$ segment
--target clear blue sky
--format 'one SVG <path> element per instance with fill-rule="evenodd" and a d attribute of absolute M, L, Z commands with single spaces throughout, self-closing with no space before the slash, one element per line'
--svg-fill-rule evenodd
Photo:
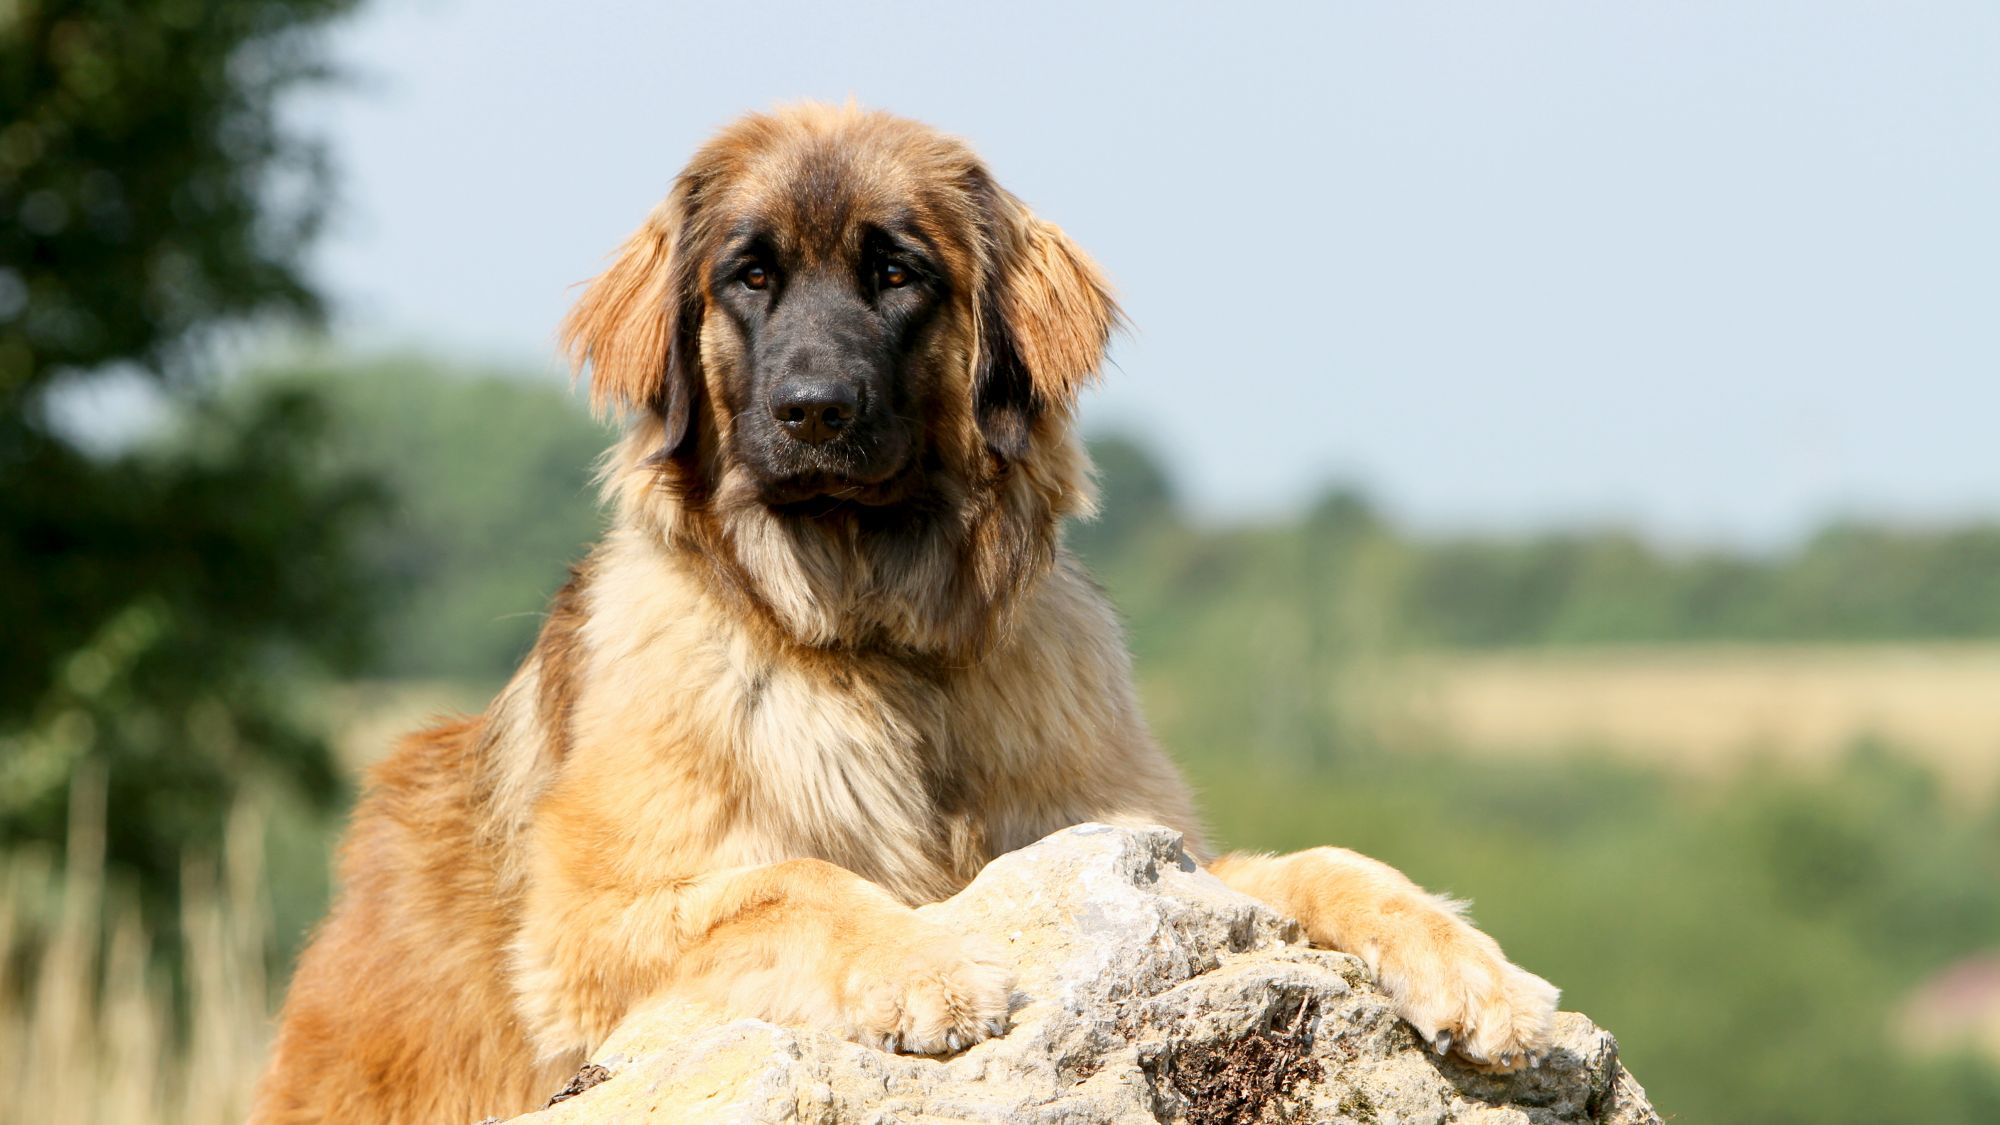
<path fill-rule="evenodd" d="M 1614 520 L 1680 539 L 1778 543 L 1834 512 L 1871 512 L 1921 519 L 2000 513 L 2000 3 L 1154 4 L 561 4 L 433 0 L 369 8 L 337 38 L 352 85 L 301 110 L 334 143 L 344 207 L 317 260 L 351 338 L 554 369 L 551 335 L 569 292 L 639 220 L 701 138 L 735 113 L 801 97 L 859 98 L 967 136 L 1015 191 L 1072 233 L 1111 273 L 1134 324 L 1085 419 L 1137 432 L 1167 457 L 1200 510 L 1228 518 L 1280 511 L 1334 476 L 1363 483 L 1400 514 L 1430 527 L 1540 526 Z"/>

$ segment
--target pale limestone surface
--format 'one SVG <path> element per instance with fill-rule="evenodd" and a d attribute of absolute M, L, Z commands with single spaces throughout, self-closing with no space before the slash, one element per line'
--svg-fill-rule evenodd
<path fill-rule="evenodd" d="M 1620 1065 L 1614 1038 L 1577 1014 L 1559 1016 L 1557 1049 L 1540 1069 L 1511 1076 L 1489 1077 L 1426 1052 L 1354 958 L 1299 945 L 1294 925 L 1195 867 L 1169 830 L 1083 825 L 996 860 L 960 895 L 922 911 L 953 930 L 986 936 L 1006 950 L 1018 974 L 1011 1031 L 946 1060 L 891 1055 L 826 1035 L 752 1020 L 726 1020 L 692 1005 L 668 1001 L 633 1015 L 593 1057 L 611 1076 L 545 1110 L 514 1119 L 522 1125 L 739 1122 L 878 1123 L 1012 1122 L 1052 1125 L 1169 1121 L 1212 1125 L 1263 1122 L 1645 1125 L 1659 1121 L 1640 1087 Z"/>

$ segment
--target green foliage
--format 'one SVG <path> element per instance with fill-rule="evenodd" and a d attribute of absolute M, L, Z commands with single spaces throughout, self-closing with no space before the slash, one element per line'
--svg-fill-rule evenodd
<path fill-rule="evenodd" d="M 128 362 L 156 371 L 197 331 L 262 311 L 311 312 L 317 303 L 298 273 L 297 256 L 322 214 L 320 152 L 279 129 L 276 98 L 286 87 L 319 75 L 311 32 L 353 6 L 353 0 L 173 0 L 136 6 L 95 0 L 18 0 L 0 11 L 0 414 L 33 409 L 30 394 L 54 378 Z"/>
<path fill-rule="evenodd" d="M 344 791 L 323 743 L 296 722 L 293 694 L 315 674 L 351 673 L 367 654 L 373 600 L 350 546 L 376 513 L 379 496 L 366 479 L 325 474 L 313 467 L 313 453 L 327 441 L 326 418 L 313 399 L 274 394 L 232 414 L 201 408 L 171 441 L 108 460 L 85 457 L 59 441 L 40 440 L 10 469 L 31 486 L 0 488 L 0 619 L 8 622 L 9 643 L 0 685 L 0 844 L 62 840 L 70 775 L 87 759 L 109 778 L 109 859 L 159 893 L 172 893 L 182 852 L 215 846 L 238 787 L 256 780 L 283 785 L 323 810 L 337 808 Z"/>
<path fill-rule="evenodd" d="M 61 841 L 70 776 L 86 760 L 108 779 L 108 859 L 163 901 L 176 893 L 182 852 L 213 847 L 236 788 L 263 778 L 312 809 L 338 805 L 342 790 L 323 744 L 296 717 L 292 689 L 313 670 L 351 670 L 365 653 L 371 607 L 350 546 L 375 494 L 362 479 L 321 471 L 313 452 L 329 435 L 327 418 L 303 395 L 274 396 L 232 413 L 199 402 L 202 344 L 213 330 L 261 314 L 311 315 L 317 306 L 297 263 L 322 207 L 317 150 L 278 128 L 277 93 L 317 74 L 312 34 L 352 0 L 183 0 L 137 5 L 88 0 L 20 0 L 0 7 L 0 615 L 8 637 L 0 667 L 0 844 Z M 181 395 L 177 435 L 147 449 L 93 457 L 52 421 L 51 400 L 114 367 Z"/>
<path fill-rule="evenodd" d="M 248 379 L 239 394 L 309 390 L 323 399 L 344 436 L 331 461 L 338 470 L 377 475 L 390 497 L 384 518 L 370 529 L 360 549 L 371 581 L 391 601 L 373 674 L 397 677 L 453 677 L 496 684 L 510 674 L 539 629 L 546 601 L 602 530 L 591 470 L 612 438 L 559 383 L 508 374 L 459 370 L 407 357 L 359 363 L 306 363 L 277 368 Z"/>

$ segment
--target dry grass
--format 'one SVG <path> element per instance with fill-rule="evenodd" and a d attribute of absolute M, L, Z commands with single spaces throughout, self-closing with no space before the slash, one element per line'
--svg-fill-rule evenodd
<path fill-rule="evenodd" d="M 1435 655 L 1408 662 L 1398 675 L 1397 704 L 1386 711 L 1431 738 L 1440 738 L 1472 752 L 1498 756 L 1536 756 L 1586 749 L 1699 773 L 1722 772 L 1756 760 L 1809 769 L 1836 759 L 1862 737 L 1877 737 L 1936 770 L 1955 790 L 1975 800 L 1990 797 L 2000 779 L 2000 646 L 1990 645 L 1773 647 L 1647 647 Z"/>
<path fill-rule="evenodd" d="M 164 965 L 131 888 L 105 877 L 102 783 L 83 776 L 74 784 L 70 840 L 61 861 L 39 849 L 0 852 L 0 1125 L 213 1125 L 244 1120 L 268 1044 L 273 993 L 265 972 L 272 950 L 272 910 L 264 888 L 265 803 L 251 796 L 240 801 L 227 831 L 221 862 L 190 862 L 183 868 L 180 961 Z M 360 685 L 329 692 L 322 706 L 336 730 L 343 764 L 356 771 L 385 750 L 394 737 L 442 711 L 480 707 L 486 695 L 480 686 L 443 681 Z"/>
<path fill-rule="evenodd" d="M 183 869 L 184 1011 L 177 1011 L 172 989 L 129 888 L 106 882 L 103 866 L 103 788 L 82 777 L 73 788 L 72 833 L 61 867 L 39 852 L 11 852 L 0 874 L 0 1121 L 54 1125 L 206 1125 L 243 1120 L 267 1043 L 270 993 L 264 970 L 270 943 L 270 911 L 263 892 L 261 808 L 252 800 L 241 804 L 229 827 L 219 879 L 212 864 L 191 863 Z"/>

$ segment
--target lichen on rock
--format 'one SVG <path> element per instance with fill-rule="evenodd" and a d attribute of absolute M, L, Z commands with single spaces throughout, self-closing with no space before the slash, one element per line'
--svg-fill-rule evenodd
<path fill-rule="evenodd" d="M 1542 1067 L 1508 1075 L 1489 1075 L 1427 1052 L 1354 957 L 1301 945 L 1296 926 L 1197 868 L 1170 830 L 1080 825 L 995 861 L 959 895 L 921 911 L 958 932 L 982 935 L 1008 951 L 1018 977 L 1009 1033 L 943 1060 L 892 1055 L 817 1032 L 721 1016 L 684 1001 L 665 1000 L 633 1014 L 592 1059 L 594 1083 L 538 1112 L 514 1119 L 524 1125 L 591 1123 L 801 1122 L 816 1125 L 991 1122 L 1063 1125 L 1160 1121 L 1204 1125 L 1262 1122 L 1643 1125 L 1660 1121 L 1636 1081 L 1620 1066 L 1615 1039 L 1577 1014 L 1559 1016 L 1556 1047 Z"/>

